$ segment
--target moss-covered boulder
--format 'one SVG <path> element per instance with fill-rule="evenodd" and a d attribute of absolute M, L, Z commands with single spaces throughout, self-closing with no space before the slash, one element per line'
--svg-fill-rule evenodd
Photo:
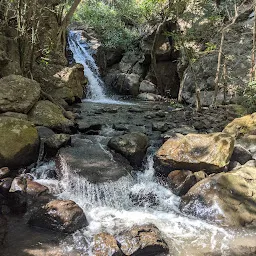
<path fill-rule="evenodd" d="M 256 168 L 254 167 L 243 166 L 238 169 L 227 173 L 220 173 L 202 180 L 192 187 L 182 199 L 181 206 L 182 211 L 195 215 L 195 216 L 214 221 L 223 225 L 234 226 L 256 226 Z"/>
<path fill-rule="evenodd" d="M 0 117 L 0 167 L 8 166 L 9 168 L 14 169 L 31 164 L 32 163 L 37 160 L 39 144 L 39 138 L 38 133 L 36 129 L 31 122 L 23 120 L 10 117 Z"/>
<path fill-rule="evenodd" d="M 33 108 L 29 113 L 29 120 L 35 124 L 38 125 L 47 127 L 56 130 L 60 131 L 69 132 L 70 128 L 74 126 L 74 123 L 70 120 L 66 118 L 64 116 L 60 107 L 49 101 L 45 100 L 46 101 L 38 101 Z"/>
<path fill-rule="evenodd" d="M 252 113 L 254 114 L 244 116 L 240 118 L 237 118 L 235 119 L 224 128 L 223 132 L 227 133 L 236 138 L 240 138 L 244 136 L 245 135 L 255 135 L 256 133 L 256 113 Z"/>
<path fill-rule="evenodd" d="M 11 75 L 0 79 L 0 112 L 6 112 L 11 111 L 9 112 L 27 113 L 39 99 L 40 95 L 40 91 L 41 89 L 39 83 L 33 80 L 17 75 Z"/>
<path fill-rule="evenodd" d="M 155 166 L 158 172 L 168 175 L 172 170 L 188 170 L 195 171 L 204 170 L 208 173 L 220 172 L 223 168 L 227 166 L 228 164 L 234 148 L 234 139 L 230 136 L 224 133 L 213 133 L 211 134 L 190 134 L 186 135 L 176 134 L 166 141 L 158 151 L 155 156 Z"/>

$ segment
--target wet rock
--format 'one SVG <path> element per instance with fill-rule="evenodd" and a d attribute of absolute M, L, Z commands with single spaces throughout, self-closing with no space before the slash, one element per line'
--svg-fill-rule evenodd
<path fill-rule="evenodd" d="M 40 86 L 36 81 L 17 75 L 11 75 L 0 79 L 0 112 L 5 112 L 9 111 L 11 112 L 28 113 L 35 103 L 39 100 L 40 96 L 40 90 L 41 90 Z"/>
<path fill-rule="evenodd" d="M 101 233 L 94 236 L 93 245 L 93 250 L 92 248 L 93 254 L 95 256 L 120 256 L 124 255 L 118 246 L 116 239 L 111 235 L 107 233 Z"/>
<path fill-rule="evenodd" d="M 37 197 L 43 194 L 45 194 L 49 192 L 49 190 L 46 186 L 39 184 L 39 183 L 32 180 L 27 179 L 26 182 L 27 182 L 26 191 L 27 194 L 32 196 Z"/>
<path fill-rule="evenodd" d="M 19 191 L 26 192 L 27 186 L 27 180 L 25 178 L 21 177 L 17 177 L 13 179 L 10 190 L 8 191 L 10 192 L 14 192 Z"/>
<path fill-rule="evenodd" d="M 151 82 L 147 80 L 143 80 L 140 84 L 140 85 L 139 89 L 141 93 L 155 93 L 156 91 L 156 86 Z"/>
<path fill-rule="evenodd" d="M 11 187 L 13 180 L 13 178 L 4 178 L 0 180 L 0 193 L 3 193 L 1 194 L 6 195 L 9 191 Z"/>
<path fill-rule="evenodd" d="M 47 139 L 51 137 L 51 136 L 55 134 L 51 129 L 43 126 L 37 126 L 36 128 L 38 132 L 40 139 L 45 141 Z"/>
<path fill-rule="evenodd" d="M 97 131 L 101 130 L 102 126 L 102 124 L 96 121 L 90 122 L 83 120 L 79 120 L 77 123 L 78 126 L 78 130 L 81 132 L 86 133 L 90 131 Z"/>
<path fill-rule="evenodd" d="M 0 179 L 2 179 L 8 177 L 10 173 L 10 171 L 8 167 L 4 167 L 0 168 Z"/>
<path fill-rule="evenodd" d="M 129 129 L 128 125 L 122 124 L 113 124 L 113 129 L 117 130 L 118 131 L 129 131 Z"/>
<path fill-rule="evenodd" d="M 256 168 L 240 166 L 241 167 L 230 172 L 217 174 L 204 179 L 191 188 L 188 192 L 182 199 L 180 207 L 183 212 L 194 215 L 194 216 L 209 220 L 214 221 L 222 225 L 233 226 L 245 226 L 256 227 Z"/>
<path fill-rule="evenodd" d="M 228 169 L 229 171 L 233 170 L 238 167 L 242 165 L 238 162 L 236 161 L 230 161 L 229 166 L 228 164 Z"/>
<path fill-rule="evenodd" d="M 65 117 L 64 116 L 60 107 L 47 100 L 43 101 L 38 101 L 29 113 L 29 120 L 35 124 L 40 126 L 44 126 L 50 128 L 54 130 L 61 131 L 69 133 L 71 128 L 75 125 L 74 124 L 71 120 L 69 120 Z"/>
<path fill-rule="evenodd" d="M 142 207 L 148 206 L 146 207 L 155 206 L 159 204 L 159 200 L 157 196 L 152 192 L 147 191 L 143 190 L 139 190 L 141 191 L 133 191 L 129 194 L 129 198 L 130 198 L 134 205 Z"/>
<path fill-rule="evenodd" d="M 185 136 L 180 134 L 175 135 L 166 141 L 158 151 L 155 156 L 155 167 L 157 171 L 163 174 L 169 174 L 171 170 L 189 170 L 193 171 L 204 170 L 208 173 L 220 172 L 224 168 L 228 165 L 231 156 L 233 152 L 234 144 L 234 139 L 228 135 L 223 133 L 214 133 L 210 134 L 189 134 Z"/>
<path fill-rule="evenodd" d="M 74 202 L 70 200 L 54 200 L 42 206 L 34 212 L 32 214 L 28 222 L 30 225 L 43 228 L 61 232 L 71 233 L 87 225 L 87 221 L 82 209 Z"/>
<path fill-rule="evenodd" d="M 167 181 L 170 188 L 173 192 L 175 194 L 181 196 L 186 194 L 192 186 L 194 186 L 197 182 L 197 180 L 195 176 L 191 171 L 179 170 L 175 170 L 170 173 L 167 178 Z"/>
<path fill-rule="evenodd" d="M 27 166 L 37 160 L 38 149 L 39 147 L 39 140 L 38 133 L 35 127 L 30 122 L 22 120 L 9 117 L 0 117 L 0 167 L 7 166 L 12 169 L 15 169 L 23 166 Z"/>
<path fill-rule="evenodd" d="M 7 233 L 7 220 L 4 216 L 0 215 L 0 245 L 4 245 L 2 244 L 6 241 L 5 240 Z"/>
<path fill-rule="evenodd" d="M 169 249 L 166 243 L 162 237 L 160 231 L 153 225 L 145 225 L 141 226 L 134 226 L 130 229 L 118 235 L 116 238 L 119 244 L 120 244 L 120 248 L 125 255 L 140 256 L 155 256 L 166 255 L 169 253 Z"/>
<path fill-rule="evenodd" d="M 231 161 L 235 161 L 238 162 L 243 165 L 244 164 L 253 158 L 252 157 L 252 156 L 250 152 L 240 145 L 235 145 L 233 153 L 231 159 Z"/>
<path fill-rule="evenodd" d="M 139 107 L 130 107 L 128 110 L 129 112 L 134 113 L 142 113 L 143 111 L 144 110 Z"/>
<path fill-rule="evenodd" d="M 59 160 L 64 159 L 64 160 L 72 170 L 76 170 L 78 174 L 83 176 L 89 181 L 94 183 L 101 182 L 118 180 L 120 178 L 127 175 L 131 171 L 131 167 L 126 159 L 117 154 L 113 154 L 108 150 L 106 146 L 101 144 L 96 138 L 89 138 L 84 139 L 74 138 L 71 147 L 61 148 L 59 152 Z"/>
<path fill-rule="evenodd" d="M 67 146 L 71 144 L 71 136 L 67 134 L 55 134 L 53 135 L 44 141 L 45 145 L 45 150 L 47 154 L 47 156 L 52 156 L 56 155 L 58 150 L 62 147 L 63 147 Z"/>
<path fill-rule="evenodd" d="M 252 256 L 256 255 L 256 244 L 255 237 L 242 237 L 234 239 L 232 242 L 231 241 L 229 252 L 226 252 L 226 255 L 229 256 Z"/>
<path fill-rule="evenodd" d="M 141 166 L 143 158 L 144 158 L 148 145 L 148 139 L 146 135 L 142 133 L 134 133 L 136 132 L 114 137 L 108 142 L 108 146 L 112 149 L 119 153 L 129 160 L 130 163 L 134 166 Z"/>
<path fill-rule="evenodd" d="M 158 131 L 162 132 L 162 133 L 167 131 L 168 129 L 169 128 L 167 123 L 163 122 L 156 122 L 152 123 L 152 130 L 154 131 Z"/>
<path fill-rule="evenodd" d="M 13 192 L 9 192 L 7 195 L 7 198 L 8 206 L 13 213 L 17 214 L 21 213 L 25 213 L 27 209 L 27 196 L 26 192 L 22 191 L 17 189 L 17 190 Z"/>

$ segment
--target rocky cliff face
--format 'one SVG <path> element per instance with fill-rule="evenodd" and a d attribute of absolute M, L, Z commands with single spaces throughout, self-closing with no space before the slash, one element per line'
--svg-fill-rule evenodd
<path fill-rule="evenodd" d="M 237 91 L 242 88 L 243 89 L 247 86 L 250 76 L 253 27 L 253 10 L 249 0 L 247 5 L 241 12 L 236 21 L 226 32 L 223 47 L 221 70 L 220 71 L 219 91 L 217 99 L 218 103 L 222 103 L 224 98 L 223 93 L 223 89 L 225 82 L 228 86 L 228 94 L 227 99 L 237 101 Z M 215 31 L 207 43 L 209 43 L 217 48 L 212 50 L 204 46 L 198 54 L 199 58 L 193 63 L 193 67 L 188 67 L 183 74 L 181 96 L 184 101 L 190 104 L 195 104 L 195 83 L 197 83 L 201 91 L 201 96 L 202 104 L 208 106 L 212 104 L 214 93 L 215 81 L 218 59 L 218 52 L 221 38 L 221 34 L 219 31 Z M 226 76 L 224 73 L 224 61 L 226 66 Z M 227 24 L 231 22 L 232 21 L 228 21 Z"/>

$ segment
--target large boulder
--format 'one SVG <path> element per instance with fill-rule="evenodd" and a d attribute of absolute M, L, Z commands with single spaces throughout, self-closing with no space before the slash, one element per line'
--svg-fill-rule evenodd
<path fill-rule="evenodd" d="M 101 233 L 94 236 L 93 245 L 93 250 L 92 248 L 93 254 L 95 256 L 122 256 L 123 254 L 118 246 L 116 239 L 111 235 L 107 233 Z"/>
<path fill-rule="evenodd" d="M 80 175 L 86 178 L 90 182 L 95 183 L 99 183 L 109 181 L 113 181 L 117 180 L 122 177 L 127 175 L 132 169 L 127 160 L 121 156 L 117 154 L 112 154 L 105 146 L 100 143 L 95 139 L 89 137 L 85 139 L 73 138 L 72 141 L 72 146 L 60 149 L 59 154 L 59 160 L 63 159 L 71 169 L 76 171 Z"/>
<path fill-rule="evenodd" d="M 148 139 L 146 135 L 142 133 L 135 132 L 123 135 L 114 137 L 108 142 L 108 146 L 128 159 L 130 163 L 134 166 L 141 166 L 144 155 L 145 156 L 148 145 Z"/>
<path fill-rule="evenodd" d="M 168 175 L 172 170 L 186 170 L 197 171 L 204 170 L 208 173 L 218 172 L 228 165 L 231 156 L 233 151 L 234 145 L 234 139 L 230 136 L 224 133 L 214 133 L 210 134 L 190 134 L 186 135 L 176 134 L 166 141 L 158 151 L 155 156 L 155 166 L 157 171 L 164 174 Z"/>
<path fill-rule="evenodd" d="M 42 89 L 47 93 L 57 100 L 64 100 L 68 102 L 68 103 L 72 103 L 80 100 L 84 97 L 86 90 L 87 80 L 84 75 L 84 69 L 81 64 L 77 64 L 71 67 L 64 67 L 60 65 L 54 64 L 47 65 L 41 65 L 35 66 L 35 79 L 40 82 Z"/>
<path fill-rule="evenodd" d="M 84 213 L 82 209 L 74 202 L 70 200 L 53 200 L 37 209 L 30 217 L 29 222 L 30 225 L 38 227 L 66 233 L 71 233 L 87 225 L 87 221 Z"/>
<path fill-rule="evenodd" d="M 139 91 L 143 93 L 154 93 L 156 92 L 156 88 L 155 84 L 154 84 L 151 82 L 147 80 L 143 80 L 140 84 Z"/>
<path fill-rule="evenodd" d="M 256 131 L 256 113 L 252 113 L 254 114 L 244 116 L 239 118 L 234 119 L 234 120 L 225 127 L 223 131 L 224 132 L 238 139 L 244 136 L 245 135 L 254 135 Z"/>
<path fill-rule="evenodd" d="M 211 220 L 223 225 L 234 226 L 256 226 L 256 168 L 244 166 L 227 173 L 220 173 L 209 177 L 199 182 L 189 190 L 187 194 L 182 199 L 180 208 L 183 211 L 201 218 Z"/>
<path fill-rule="evenodd" d="M 33 124 L 27 121 L 22 120 L 9 117 L 0 117 L 0 167 L 9 166 L 7 167 L 15 169 L 24 166 L 28 165 L 36 161 L 38 156 L 39 142 L 38 132 L 37 131 Z"/>
<path fill-rule="evenodd" d="M 136 74 L 132 73 L 133 74 L 129 74 L 117 72 L 111 72 L 113 73 L 109 73 L 105 78 L 105 82 L 107 86 L 111 88 L 115 91 L 120 94 L 127 95 L 137 96 L 139 93 L 140 80 L 140 76 Z"/>
<path fill-rule="evenodd" d="M 36 81 L 17 75 L 11 75 L 0 79 L 0 112 L 6 112 L 10 111 L 11 112 L 28 113 L 35 103 L 39 100 L 40 96 L 40 90 L 41 90 L 40 86 Z"/>
<path fill-rule="evenodd" d="M 164 240 L 159 230 L 154 225 L 150 224 L 148 225 L 138 226 L 134 226 L 130 229 L 119 234 L 116 238 L 119 244 L 122 251 L 125 255 L 140 256 L 155 256 L 166 255 L 170 252 L 167 244 Z"/>
<path fill-rule="evenodd" d="M 36 104 L 29 113 L 29 120 L 35 124 L 41 126 L 45 126 L 52 129 L 59 131 L 69 132 L 70 130 L 74 125 L 74 123 L 63 115 L 61 108 L 53 103 L 47 100 L 43 101 L 38 101 Z"/>

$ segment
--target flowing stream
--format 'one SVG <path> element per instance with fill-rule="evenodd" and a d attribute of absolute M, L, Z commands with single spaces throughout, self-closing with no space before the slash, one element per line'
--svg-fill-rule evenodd
<path fill-rule="evenodd" d="M 55 169 L 54 162 L 46 163 L 36 169 L 33 173 L 36 180 L 40 183 L 49 187 L 52 193 L 61 199 L 69 199 L 75 201 L 84 211 L 88 220 L 89 224 L 86 228 L 78 231 L 71 235 L 62 242 L 62 247 L 68 256 L 70 252 L 76 252 L 80 255 L 88 254 L 91 255 L 91 248 L 93 235 L 102 232 L 107 232 L 115 235 L 124 230 L 136 224 L 154 224 L 159 228 L 172 251 L 172 255 L 182 256 L 219 255 L 231 255 L 229 251 L 230 242 L 245 235 L 250 235 L 244 230 L 237 231 L 220 227 L 181 213 L 179 209 L 180 197 L 174 195 L 162 181 L 155 176 L 155 171 L 153 167 L 152 149 L 148 154 L 146 163 L 143 170 L 137 171 L 132 175 L 125 176 L 116 181 L 96 184 L 91 183 L 79 175 L 67 165 L 64 159 L 61 160 L 62 177 L 60 181 L 54 179 L 50 179 L 47 173 L 49 169 Z M 90 99 L 94 102 L 109 103 L 114 103 L 121 104 L 110 99 L 106 96 L 103 83 L 99 76 L 99 72 L 90 52 L 88 45 L 83 41 L 81 41 L 81 33 L 77 33 L 71 31 L 68 38 L 70 49 L 72 50 L 75 61 L 84 65 L 85 69 L 85 74 L 89 80 Z M 210 209 L 208 213 L 212 210 L 212 214 L 217 209 Z"/>

